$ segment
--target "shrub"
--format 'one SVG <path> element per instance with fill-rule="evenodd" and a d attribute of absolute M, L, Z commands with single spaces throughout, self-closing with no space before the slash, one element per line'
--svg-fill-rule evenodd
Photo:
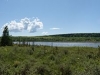
<path fill-rule="evenodd" d="M 70 66 L 63 64 L 62 63 L 59 67 L 59 69 L 61 73 L 61 75 L 72 75 L 72 70 L 71 72 Z"/>
<path fill-rule="evenodd" d="M 50 72 L 46 66 L 47 65 L 41 65 L 37 67 L 36 70 L 36 74 L 43 75 L 51 75 Z"/>
<path fill-rule="evenodd" d="M 100 46 L 98 46 L 98 50 L 97 57 L 100 57 Z"/>
<path fill-rule="evenodd" d="M 94 75 L 100 75 L 100 68 L 96 67 L 95 68 L 93 72 L 94 72 Z"/>

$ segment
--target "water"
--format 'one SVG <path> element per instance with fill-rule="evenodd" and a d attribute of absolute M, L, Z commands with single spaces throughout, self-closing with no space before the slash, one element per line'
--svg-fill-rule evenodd
<path fill-rule="evenodd" d="M 96 47 L 100 46 L 100 42 L 35 42 L 34 41 L 34 45 L 42 45 L 51 46 L 64 47 L 71 47 L 75 46 L 80 47 L 93 47 L 98 48 Z M 32 45 L 33 43 L 33 42 L 28 42 L 28 44 Z M 16 43 L 19 44 L 18 42 L 14 42 L 15 45 Z M 21 43 L 22 45 L 22 42 Z"/>

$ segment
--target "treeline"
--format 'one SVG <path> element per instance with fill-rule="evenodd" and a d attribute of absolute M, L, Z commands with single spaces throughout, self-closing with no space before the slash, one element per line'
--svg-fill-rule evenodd
<path fill-rule="evenodd" d="M 50 36 L 54 36 L 67 37 L 100 37 L 100 33 L 75 33 L 71 34 L 62 34 L 52 35 Z"/>
<path fill-rule="evenodd" d="M 46 42 L 44 41 L 52 42 L 50 41 L 57 42 L 100 42 L 100 33 L 78 33 L 74 34 L 64 34 L 54 35 L 40 36 L 12 36 L 12 40 L 14 41 L 23 42 L 34 42 L 37 41 L 35 42 L 40 41 Z"/>
<path fill-rule="evenodd" d="M 100 33 L 77 33 L 75 34 L 64 34 L 54 35 L 40 36 L 29 36 L 31 37 L 27 36 L 18 36 L 14 37 L 13 35 L 12 40 L 15 41 L 20 41 L 24 42 L 24 41 L 26 42 L 29 41 L 27 42 L 32 41 L 30 42 L 35 41 L 49 41 L 47 42 L 52 41 L 56 42 L 54 41 L 61 42 L 99 42 L 100 40 Z"/>

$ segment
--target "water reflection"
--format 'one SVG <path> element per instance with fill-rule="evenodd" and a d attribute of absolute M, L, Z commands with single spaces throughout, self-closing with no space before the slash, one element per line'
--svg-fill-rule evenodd
<path fill-rule="evenodd" d="M 99 45 L 100 47 L 100 42 L 94 42 L 96 43 L 92 42 L 25 42 L 25 44 L 27 44 L 34 45 L 32 44 L 37 45 L 41 45 L 52 46 L 65 47 L 71 47 L 75 46 L 84 47 L 96 47 L 96 49 Z M 14 42 L 14 44 L 19 44 L 19 42 Z M 21 45 L 23 42 L 20 42 Z"/>

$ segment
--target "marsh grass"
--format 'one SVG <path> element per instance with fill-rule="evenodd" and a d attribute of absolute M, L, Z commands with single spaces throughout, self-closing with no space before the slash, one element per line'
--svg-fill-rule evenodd
<path fill-rule="evenodd" d="M 100 75 L 100 47 L 96 48 L 88 47 L 58 47 L 40 46 L 34 46 L 34 49 L 33 46 L 19 46 L 15 45 L 17 46 L 12 46 L 0 47 L 0 75 Z"/>

